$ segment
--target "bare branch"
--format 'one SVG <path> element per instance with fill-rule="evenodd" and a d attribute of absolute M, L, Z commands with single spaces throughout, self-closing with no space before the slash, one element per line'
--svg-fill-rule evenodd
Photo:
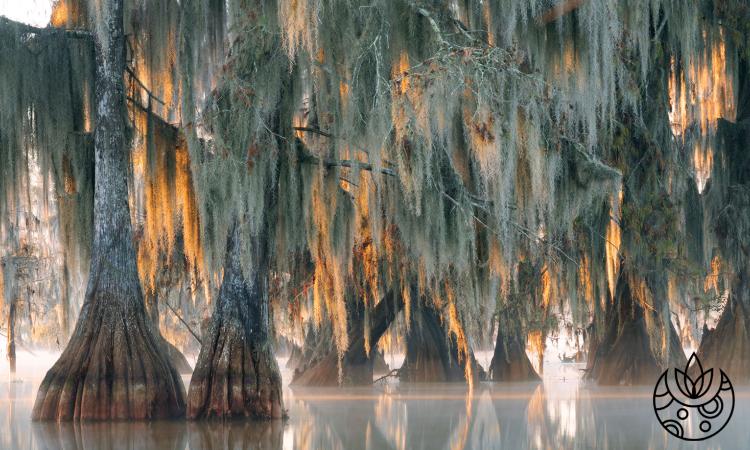
<path fill-rule="evenodd" d="M 141 87 L 149 96 L 161 104 L 166 106 L 164 101 L 163 101 L 157 97 L 147 89 L 145 85 L 141 82 L 130 68 L 126 66 L 125 70 Z"/>
<path fill-rule="evenodd" d="M 201 345 L 203 345 L 201 340 L 198 336 L 187 323 L 174 309 L 165 299 L 164 303 L 174 314 L 183 324 L 187 329 Z"/>

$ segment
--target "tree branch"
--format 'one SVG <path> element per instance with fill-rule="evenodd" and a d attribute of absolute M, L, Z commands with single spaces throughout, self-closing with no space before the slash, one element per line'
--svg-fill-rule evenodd
<path fill-rule="evenodd" d="M 183 324 L 187 329 L 201 345 L 203 345 L 201 340 L 198 336 L 187 323 L 173 308 L 165 299 L 164 303 L 174 314 Z"/>
<path fill-rule="evenodd" d="M 13 25 L 17 27 L 26 33 L 33 34 L 42 34 L 46 32 L 51 32 L 57 30 L 65 31 L 68 37 L 77 38 L 91 38 L 94 36 L 90 31 L 82 29 L 66 29 L 50 26 L 43 28 L 36 27 L 9 19 L 5 17 L 0 17 L 0 26 Z"/>
<path fill-rule="evenodd" d="M 301 163 L 308 164 L 322 165 L 326 167 L 347 167 L 372 172 L 374 169 L 372 164 L 355 161 L 345 160 L 336 160 L 326 157 L 320 158 L 312 155 L 308 155 L 303 157 L 299 160 Z M 380 173 L 394 177 L 398 177 L 397 173 L 391 170 L 383 168 L 379 168 Z"/>
<path fill-rule="evenodd" d="M 17 346 L 30 354 L 35 357 L 38 357 L 38 355 L 34 353 L 20 344 L 17 339 L 12 340 L 15 344 Z M 7 338 L 8 337 L 4 334 L 0 332 L 0 336 L 5 337 Z"/>
<path fill-rule="evenodd" d="M 125 69 L 128 74 L 135 80 L 148 95 L 155 100 L 165 106 L 166 106 L 164 101 L 163 101 L 157 97 L 147 89 L 145 85 L 141 82 L 130 68 L 126 66 Z"/>
<path fill-rule="evenodd" d="M 316 128 L 306 127 L 292 127 L 293 130 L 300 131 L 310 132 L 316 134 L 329 138 L 332 138 L 333 136 L 332 134 L 321 130 Z"/>

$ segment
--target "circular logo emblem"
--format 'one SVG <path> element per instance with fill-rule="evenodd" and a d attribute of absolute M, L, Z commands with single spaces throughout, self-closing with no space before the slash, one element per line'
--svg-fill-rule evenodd
<path fill-rule="evenodd" d="M 704 370 L 694 352 L 686 365 L 684 372 L 674 368 L 674 377 L 670 382 L 669 368 L 661 375 L 655 387 L 653 399 L 654 410 L 661 425 L 672 435 L 686 441 L 702 441 L 719 433 L 730 420 L 734 410 L 735 397 L 732 384 L 724 372 L 720 370 L 720 382 L 713 387 L 713 369 Z M 692 379 L 688 374 L 688 369 L 694 362 L 696 370 Z"/>

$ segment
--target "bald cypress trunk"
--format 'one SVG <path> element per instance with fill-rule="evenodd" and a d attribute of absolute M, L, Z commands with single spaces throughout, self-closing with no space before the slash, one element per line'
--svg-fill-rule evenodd
<path fill-rule="evenodd" d="M 604 336 L 597 350 L 593 367 L 587 375 L 603 385 L 652 385 L 668 367 L 685 367 L 687 360 L 681 347 L 680 340 L 669 318 L 663 318 L 657 312 L 643 306 L 636 298 L 631 285 L 630 276 L 623 274 L 618 281 L 612 313 Z M 664 327 L 669 335 L 668 366 L 653 356 L 646 321 L 653 321 L 657 327 Z M 624 266 L 623 271 L 627 272 L 635 269 Z M 647 320 L 646 314 L 651 315 Z"/>
<path fill-rule="evenodd" d="M 744 383 L 750 381 L 750 312 L 748 308 L 750 301 L 750 278 L 745 270 L 732 285 L 730 296 L 715 329 L 710 330 L 704 326 L 703 336 L 697 354 L 704 368 L 717 368 L 723 370 L 731 380 Z"/>
<path fill-rule="evenodd" d="M 349 345 L 342 359 L 342 376 L 339 380 L 339 354 L 335 347 L 327 356 L 306 370 L 291 384 L 295 386 L 337 386 L 341 384 L 348 385 L 371 385 L 373 381 L 376 345 L 403 307 L 403 299 L 391 290 L 375 307 L 370 314 L 370 333 L 369 340 L 371 347 L 369 356 L 365 347 L 365 332 L 364 319 L 357 321 L 349 331 Z"/>
<path fill-rule="evenodd" d="M 187 419 L 219 417 L 230 418 L 277 419 L 285 415 L 281 386 L 281 375 L 275 358 L 269 328 L 268 285 L 265 241 L 259 235 L 249 244 L 252 262 L 251 279 L 247 279 L 243 272 L 241 255 L 243 244 L 239 227 L 236 221 L 229 231 L 223 280 L 211 319 L 191 381 L 188 394 Z"/>
<path fill-rule="evenodd" d="M 160 330 L 160 315 L 158 307 L 158 294 L 151 292 L 146 292 L 146 300 L 147 308 L 155 330 L 163 342 L 162 342 L 166 349 L 170 361 L 178 371 L 181 374 L 188 374 L 192 373 L 192 369 L 189 364 L 189 363 L 181 351 L 164 338 Z"/>
<path fill-rule="evenodd" d="M 490 366 L 491 377 L 492 381 L 498 382 L 541 381 L 541 378 L 534 368 L 525 350 L 525 340 L 519 332 L 505 331 L 500 326 L 498 329 L 497 341 L 493 357 Z"/>
<path fill-rule="evenodd" d="M 95 141 L 94 237 L 90 277 L 85 298 L 75 329 L 65 350 L 41 383 L 32 414 L 32 420 L 84 420 L 170 418 L 182 416 L 185 409 L 183 384 L 178 372 L 169 361 L 166 350 L 146 311 L 142 289 L 138 276 L 129 210 L 127 180 L 128 149 L 125 133 L 125 94 L 124 90 L 125 40 L 123 29 L 123 0 L 106 1 L 101 34 L 95 37 L 97 60 L 96 86 L 97 114 Z"/>
<path fill-rule="evenodd" d="M 455 336 L 447 334 L 438 311 L 432 306 L 426 304 L 423 297 L 421 301 L 420 319 L 414 311 L 411 316 L 411 322 L 406 339 L 405 359 L 401 371 L 402 379 L 413 382 L 468 382 L 466 375 L 466 362 L 463 357 L 459 358 L 459 351 Z M 467 355 L 471 360 L 473 381 L 478 382 L 483 375 L 473 355 Z"/>

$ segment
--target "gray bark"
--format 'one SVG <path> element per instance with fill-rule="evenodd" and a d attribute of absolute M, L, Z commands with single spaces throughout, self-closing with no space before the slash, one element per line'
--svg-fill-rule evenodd
<path fill-rule="evenodd" d="M 32 414 L 32 420 L 82 420 L 168 418 L 181 416 L 185 409 L 185 392 L 179 373 L 171 364 L 147 313 L 137 269 L 129 210 L 127 180 L 128 149 L 126 144 L 124 75 L 125 67 L 125 38 L 123 30 L 123 0 L 112 0 L 104 3 L 105 22 L 95 40 L 97 63 L 96 83 L 97 119 L 95 133 L 94 237 L 90 277 L 84 302 L 74 332 L 63 354 L 47 374 L 40 387 Z"/>

